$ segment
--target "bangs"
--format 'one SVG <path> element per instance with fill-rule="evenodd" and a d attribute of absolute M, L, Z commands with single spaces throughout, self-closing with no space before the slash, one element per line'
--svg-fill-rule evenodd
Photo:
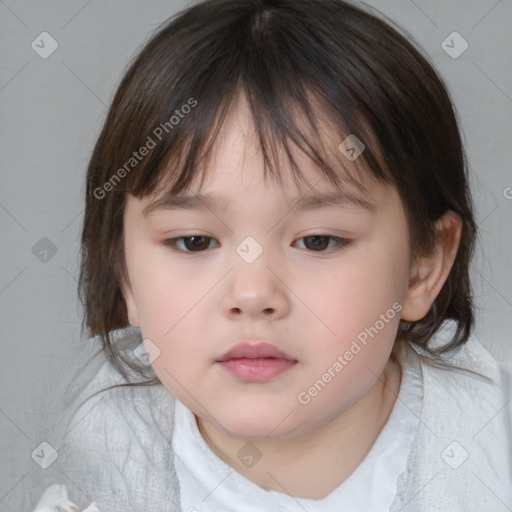
<path fill-rule="evenodd" d="M 211 158 L 230 111 L 243 97 L 249 106 L 251 119 L 264 162 L 263 179 L 282 183 L 283 169 L 290 168 L 292 177 L 299 188 L 307 183 L 296 159 L 297 151 L 305 155 L 328 181 L 338 189 L 348 182 L 365 194 L 364 178 L 368 176 L 388 181 L 394 181 L 383 160 L 379 157 L 379 145 L 370 121 L 362 112 L 363 94 L 351 66 L 361 75 L 361 63 L 338 60 L 336 69 L 332 69 L 336 60 L 318 44 L 307 44 L 308 33 L 304 34 L 306 41 L 299 41 L 295 32 L 303 28 L 295 26 L 292 33 L 287 27 L 286 17 L 274 15 L 272 8 L 241 18 L 231 13 L 223 30 L 210 34 L 204 25 L 195 38 L 187 37 L 189 48 L 180 48 L 180 52 L 192 56 L 185 62 L 172 54 L 173 41 L 180 33 L 166 35 L 169 52 L 159 47 L 159 34 L 155 36 L 155 51 L 166 54 L 166 64 L 160 61 L 158 74 L 143 69 L 142 63 L 136 69 L 153 77 L 145 86 L 144 94 L 134 89 L 133 97 L 125 99 L 127 119 L 121 121 L 124 126 L 142 126 L 138 133 L 144 135 L 132 143 L 133 147 L 142 146 L 151 139 L 153 148 L 115 191 L 128 192 L 139 198 L 145 196 L 178 195 L 198 181 L 202 187 L 211 167 Z M 349 147 L 353 139 L 364 149 L 358 157 L 350 158 L 358 148 Z M 312 62 L 322 69 L 322 75 L 312 75 Z M 348 136 L 348 154 L 338 148 Z M 126 161 L 126 155 L 119 155 L 119 161 Z"/>
<path fill-rule="evenodd" d="M 334 121 L 327 116 L 328 107 L 321 104 L 318 97 L 306 92 L 300 100 L 288 97 L 277 103 L 272 111 L 266 110 L 261 97 L 254 91 L 245 91 L 238 86 L 232 96 L 222 98 L 211 125 L 206 127 L 199 107 L 194 119 L 177 131 L 160 166 L 155 168 L 156 184 L 151 188 L 142 186 L 140 180 L 134 180 L 132 193 L 138 197 L 151 196 L 157 201 L 164 196 L 175 196 L 197 185 L 201 189 L 215 166 L 213 161 L 232 113 L 241 102 L 246 102 L 249 107 L 250 120 L 263 161 L 263 180 L 282 186 L 285 177 L 290 176 L 300 190 L 315 186 L 304 177 L 303 167 L 296 161 L 304 155 L 318 172 L 315 182 L 326 179 L 340 192 L 348 184 L 352 185 L 364 195 L 369 194 L 365 184 L 368 179 L 369 160 L 374 156 L 369 154 L 368 141 L 370 137 L 360 134 L 355 140 L 353 131 L 344 126 L 341 120 Z M 383 178 L 382 172 L 372 172 L 371 177 Z M 384 178 L 391 180 L 389 175 Z"/>

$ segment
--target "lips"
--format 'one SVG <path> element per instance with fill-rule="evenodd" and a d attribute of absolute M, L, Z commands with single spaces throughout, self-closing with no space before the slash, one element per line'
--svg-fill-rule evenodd
<path fill-rule="evenodd" d="M 215 362 L 225 371 L 231 376 L 236 378 L 239 382 L 250 383 L 264 383 L 273 379 L 279 375 L 285 373 L 296 365 L 297 360 L 276 348 L 274 345 L 267 343 L 252 344 L 245 342 L 233 347 Z"/>
<path fill-rule="evenodd" d="M 265 342 L 256 344 L 251 344 L 246 342 L 234 346 L 220 358 L 216 362 L 223 362 L 232 359 L 256 359 L 271 358 L 287 360 L 295 362 L 296 360 L 292 357 L 278 349 L 273 345 Z"/>

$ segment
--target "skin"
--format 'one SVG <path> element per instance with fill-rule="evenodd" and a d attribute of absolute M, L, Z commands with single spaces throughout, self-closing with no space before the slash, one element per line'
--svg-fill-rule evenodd
<path fill-rule="evenodd" d="M 211 174 L 201 192 L 229 196 L 234 201 L 229 211 L 156 210 L 145 217 L 142 212 L 150 200 L 128 195 L 124 218 L 125 252 L 129 281 L 123 285 L 130 323 L 141 328 L 142 334 L 160 349 L 160 356 L 151 364 L 165 387 L 195 414 L 198 426 L 207 444 L 220 458 L 258 486 L 309 499 L 321 499 L 344 481 L 364 459 L 389 417 L 400 388 L 401 376 L 400 366 L 390 357 L 400 318 L 413 321 L 425 316 L 447 277 L 456 254 L 461 228 L 459 217 L 449 212 L 438 223 L 445 230 L 434 256 L 413 260 L 408 243 L 406 217 L 396 190 L 367 178 L 365 184 L 377 208 L 372 212 L 342 205 L 290 213 L 288 201 L 312 191 L 307 187 L 299 189 L 290 178 L 282 186 L 262 180 L 263 164 L 245 100 L 235 103 L 222 129 Z M 214 361 L 247 336 L 268 341 L 297 360 L 293 368 L 264 383 L 240 382 Z M 320 378 L 349 347 L 358 334 L 378 320 L 396 302 L 403 308 L 306 406 L 296 397 Z M 316 191 L 333 191 L 333 186 L 322 177 L 305 155 L 297 154 L 297 162 Z M 162 243 L 167 239 L 192 235 L 212 238 L 203 252 L 188 252 L 184 241 L 177 242 L 182 252 Z M 236 248 L 249 235 L 263 248 L 263 253 L 250 265 L 237 254 Z M 251 469 L 242 465 L 236 454 L 250 440 L 263 455 Z M 351 243 L 340 248 L 332 240 L 324 251 L 316 251 L 308 236 L 321 234 L 350 239 Z M 328 144 L 337 151 L 339 138 L 325 136 Z"/>

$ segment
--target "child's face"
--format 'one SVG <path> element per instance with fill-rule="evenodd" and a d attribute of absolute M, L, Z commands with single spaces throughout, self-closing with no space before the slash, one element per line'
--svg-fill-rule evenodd
<path fill-rule="evenodd" d="M 130 324 L 141 327 L 142 334 L 161 350 L 152 367 L 166 388 L 197 415 L 243 439 L 290 438 L 318 428 L 341 413 L 371 387 L 388 362 L 398 326 L 401 306 L 406 297 L 410 274 L 410 256 L 405 215 L 396 191 L 386 185 L 366 182 L 375 210 L 343 204 L 291 211 L 288 203 L 307 194 L 336 191 L 304 155 L 296 158 L 312 187 L 299 190 L 290 178 L 283 187 L 263 182 L 263 162 L 258 154 L 245 103 L 241 103 L 238 111 L 225 125 L 212 174 L 202 193 L 226 197 L 232 202 L 226 211 L 211 209 L 154 210 L 145 217 L 142 212 L 150 200 L 128 197 L 125 214 L 125 256 L 131 288 L 125 288 Z M 252 343 L 262 339 L 291 357 L 281 373 L 257 379 L 237 377 L 218 361 L 229 349 L 247 339 Z M 178 241 L 176 251 L 162 242 L 167 239 L 193 236 L 210 238 Z M 322 235 L 351 240 L 345 247 Z M 259 246 L 263 252 L 250 263 L 247 257 L 256 256 Z M 358 194 L 357 189 L 347 186 L 347 191 Z M 341 141 L 331 140 L 334 150 Z M 243 370 L 242 361 L 232 365 Z"/>

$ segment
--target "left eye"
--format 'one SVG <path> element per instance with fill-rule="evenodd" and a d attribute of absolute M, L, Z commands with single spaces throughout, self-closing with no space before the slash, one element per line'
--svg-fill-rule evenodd
<path fill-rule="evenodd" d="M 304 237 L 298 240 L 303 240 L 307 241 L 303 244 L 307 247 L 305 248 L 311 249 L 316 252 L 325 252 L 325 250 L 329 245 L 331 241 L 340 249 L 349 244 L 350 242 L 349 240 L 327 235 L 309 235 L 311 236 Z"/>
<path fill-rule="evenodd" d="M 209 243 L 215 239 L 210 237 L 201 235 L 192 235 L 194 236 L 172 238 L 164 240 L 162 243 L 166 246 L 170 247 L 174 250 L 184 252 L 203 252 L 207 249 L 211 248 Z M 305 248 L 315 252 L 325 252 L 331 242 L 340 249 L 350 244 L 350 240 L 327 235 L 311 235 L 297 240 L 305 240 Z"/>

